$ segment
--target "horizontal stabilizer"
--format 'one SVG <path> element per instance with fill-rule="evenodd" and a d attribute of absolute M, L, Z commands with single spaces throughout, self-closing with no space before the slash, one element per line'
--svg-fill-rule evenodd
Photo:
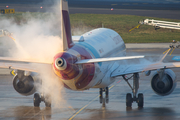
<path fill-rule="evenodd" d="M 140 58 L 144 58 L 144 56 L 129 56 L 125 57 L 117 57 L 105 58 L 101 58 L 91 59 L 87 59 L 81 60 L 76 62 L 75 64 L 79 64 L 92 63 L 102 62 L 115 61 L 122 60 L 133 59 Z"/>

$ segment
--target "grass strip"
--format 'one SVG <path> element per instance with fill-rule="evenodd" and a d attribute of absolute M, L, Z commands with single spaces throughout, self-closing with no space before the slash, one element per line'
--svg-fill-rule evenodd
<path fill-rule="evenodd" d="M 138 29 L 134 29 L 134 30 L 130 32 L 128 31 L 138 25 L 138 21 L 145 19 L 153 19 L 167 21 L 176 22 L 180 22 L 180 20 L 168 19 L 142 16 L 128 15 L 123 15 L 103 14 L 70 14 L 70 18 L 72 31 L 73 35 L 80 35 L 90 30 L 101 27 L 109 28 L 114 30 L 121 35 L 121 36 L 125 42 L 126 43 L 159 43 L 170 42 L 174 39 L 178 41 L 180 41 L 180 30 L 161 29 L 155 30 L 153 26 L 143 25 L 141 25 Z M 28 20 L 33 18 L 45 20 L 49 20 L 52 13 L 40 13 L 36 12 L 28 13 L 19 12 L 14 14 L 8 15 L 2 15 L 0 16 L 0 20 L 5 19 L 12 19 L 13 17 L 13 21 L 17 24 L 25 24 Z M 29 15 L 24 15 L 26 14 L 31 14 Z"/>

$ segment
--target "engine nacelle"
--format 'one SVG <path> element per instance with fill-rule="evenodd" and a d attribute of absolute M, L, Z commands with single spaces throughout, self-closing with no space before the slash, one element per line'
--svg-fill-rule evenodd
<path fill-rule="evenodd" d="M 155 93 L 159 95 L 164 96 L 171 94 L 175 88 L 177 83 L 176 76 L 174 72 L 170 69 L 165 69 L 163 74 L 160 80 L 159 72 L 157 70 L 152 77 L 151 82 L 151 86 Z M 163 72 L 162 70 L 161 72 Z"/>
<path fill-rule="evenodd" d="M 26 96 L 31 95 L 36 92 L 35 85 L 35 81 L 31 75 L 26 76 L 24 75 L 24 71 L 18 71 L 16 75 L 14 76 L 13 81 L 13 86 L 16 91 L 22 95 Z"/>

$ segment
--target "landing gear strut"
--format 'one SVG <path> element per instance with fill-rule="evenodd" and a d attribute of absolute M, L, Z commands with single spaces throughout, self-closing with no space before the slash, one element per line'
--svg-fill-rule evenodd
<path fill-rule="evenodd" d="M 46 107 L 51 107 L 51 101 L 49 96 L 46 96 L 46 98 L 43 94 L 39 95 L 38 93 L 35 93 L 34 96 L 34 107 L 39 107 L 42 100 L 43 101 L 44 101 Z"/>
<path fill-rule="evenodd" d="M 138 73 L 134 73 L 132 77 L 133 77 L 133 88 L 131 85 L 128 81 L 130 78 L 128 79 L 124 77 L 126 76 L 123 76 L 124 79 L 128 84 L 132 90 L 133 95 L 133 97 L 131 93 L 127 93 L 126 98 L 126 106 L 128 107 L 132 107 L 132 103 L 135 101 L 137 103 L 138 107 L 143 107 L 144 103 L 144 98 L 142 93 L 139 93 L 137 98 L 137 94 L 139 87 L 139 74 Z"/>
<path fill-rule="evenodd" d="M 109 103 L 109 88 L 107 87 L 105 88 L 100 88 L 99 93 L 100 94 L 99 97 L 100 103 L 107 102 L 105 103 Z M 106 94 L 105 99 L 103 97 L 103 92 L 105 92 L 105 96 Z M 104 101 L 102 100 L 104 99 Z"/>

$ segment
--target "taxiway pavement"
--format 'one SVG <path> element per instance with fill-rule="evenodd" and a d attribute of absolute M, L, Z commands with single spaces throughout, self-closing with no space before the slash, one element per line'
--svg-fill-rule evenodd
<path fill-rule="evenodd" d="M 100 104 L 98 96 L 99 94 L 99 89 L 92 89 L 85 91 L 81 92 L 77 91 L 73 91 L 65 89 L 62 93 L 64 101 L 61 104 L 60 108 L 54 106 L 51 108 L 46 108 L 42 102 L 40 108 L 33 107 L 33 96 L 23 96 L 17 93 L 14 89 L 12 85 L 12 76 L 0 74 L 0 119 L 7 120 L 21 120 L 25 119 L 29 120 L 40 120 L 44 119 L 49 120 L 93 120 L 91 119 L 99 120 L 103 119 L 104 120 L 139 120 L 161 120 L 159 119 L 168 120 L 180 120 L 180 108 L 179 110 L 180 105 L 179 101 L 180 97 L 180 74 L 179 76 L 180 69 L 175 68 L 177 69 L 173 69 L 177 76 L 177 87 L 171 95 L 167 96 L 159 96 L 155 94 L 151 88 L 150 83 L 150 76 L 145 78 L 144 74 L 140 74 L 140 87 L 139 92 L 144 94 L 145 101 L 144 108 L 139 109 L 136 103 L 133 103 L 132 109 L 127 109 L 125 103 L 126 105 L 125 98 L 127 93 L 131 93 L 131 89 L 129 88 L 127 84 L 122 78 L 123 77 L 118 77 L 115 83 L 110 86 L 111 87 L 109 95 L 109 103 L 105 105 Z M 167 48 L 127 48 L 127 55 L 141 55 L 143 54 L 151 56 L 155 58 L 159 57 Z M 180 52 L 177 48 L 172 55 L 178 55 Z M 150 57 L 146 59 L 152 60 Z"/>
<path fill-rule="evenodd" d="M 70 7 L 69 10 L 70 14 L 82 13 L 95 14 L 113 14 L 130 15 L 144 16 L 151 17 L 163 18 L 176 19 L 180 19 L 180 11 L 178 10 L 152 10 L 154 9 L 149 10 L 131 9 L 115 9 L 112 11 L 111 12 L 110 8 L 84 8 Z M 53 6 L 44 5 L 38 4 L 13 4 L 9 3 L 8 6 L 9 6 L 8 9 L 15 9 L 16 12 L 50 12 L 59 12 L 58 9 Z M 0 8 L 2 9 L 6 9 L 7 4 L 2 4 L 4 3 L 0 4 Z M 40 8 L 41 6 L 43 7 L 42 9 Z"/>

